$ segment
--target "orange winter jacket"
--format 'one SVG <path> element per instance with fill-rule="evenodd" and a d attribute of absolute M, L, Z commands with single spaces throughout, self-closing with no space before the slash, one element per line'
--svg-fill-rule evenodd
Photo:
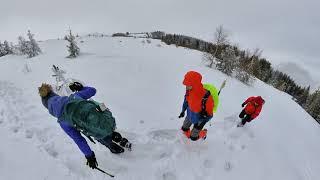
<path fill-rule="evenodd" d="M 251 96 L 253 97 L 250 97 L 243 103 L 246 104 L 245 110 L 246 114 L 251 115 L 251 118 L 254 119 L 260 114 L 262 107 L 264 103 L 264 101 L 262 97 L 260 96 L 256 96 L 258 97 Z"/>
<path fill-rule="evenodd" d="M 184 79 L 183 84 L 187 86 L 192 86 L 192 89 L 187 91 L 186 98 L 187 102 L 189 107 L 192 112 L 198 113 L 202 110 L 201 106 L 202 100 L 206 92 L 206 91 L 203 87 L 202 82 L 201 84 L 202 76 L 197 72 L 193 71 L 189 71 L 185 76 Z M 211 94 L 207 101 L 206 106 L 206 112 L 207 112 L 209 116 L 212 116 L 213 115 L 213 111 L 214 103 Z"/>

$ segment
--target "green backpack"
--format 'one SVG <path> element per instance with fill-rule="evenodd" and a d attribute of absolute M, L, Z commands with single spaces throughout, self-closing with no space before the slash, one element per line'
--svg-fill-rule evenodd
<path fill-rule="evenodd" d="M 219 91 L 214 85 L 210 84 L 203 84 L 204 89 L 207 89 L 205 90 L 210 91 L 210 93 L 213 99 L 214 103 L 213 113 L 216 113 L 219 103 Z"/>
<path fill-rule="evenodd" d="M 102 112 L 97 102 L 89 100 L 79 99 L 75 99 L 70 96 L 70 100 L 65 106 L 63 115 L 62 120 L 67 122 L 75 127 L 85 135 L 88 137 L 93 137 L 98 140 L 106 137 L 107 136 L 112 134 L 116 126 L 115 120 L 108 108 Z"/>

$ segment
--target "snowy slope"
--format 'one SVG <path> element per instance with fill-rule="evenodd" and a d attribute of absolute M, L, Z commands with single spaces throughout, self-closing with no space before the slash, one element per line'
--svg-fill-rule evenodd
<path fill-rule="evenodd" d="M 151 44 L 141 43 L 142 39 L 116 38 L 84 38 L 80 46 L 82 54 L 79 58 L 71 60 L 66 58 L 67 54 L 64 40 L 49 40 L 41 43 L 43 54 L 30 60 L 19 56 L 8 56 L 0 58 L 0 179 L 31 179 L 35 180 L 52 179 L 104 179 L 108 178 L 99 172 L 89 169 L 85 164 L 85 159 L 76 146 L 62 131 L 54 118 L 49 115 L 41 103 L 36 88 L 43 82 L 55 83 L 50 69 L 53 63 L 67 71 L 67 77 L 79 79 L 97 88 L 98 92 L 94 99 L 105 102 L 116 118 L 118 130 L 127 136 L 134 144 L 134 151 L 118 155 L 111 154 L 103 145 L 90 144 L 96 155 L 100 167 L 114 174 L 120 180 L 162 179 L 167 180 L 193 179 L 210 180 L 215 179 L 224 180 L 231 179 L 246 180 L 250 179 L 271 180 L 279 179 L 296 180 L 316 180 L 320 171 L 319 143 L 320 131 L 319 125 L 292 100 L 290 96 L 258 81 L 251 87 L 245 86 L 236 80 L 230 79 L 218 71 L 205 68 L 201 63 L 201 52 L 165 45 L 153 39 Z M 208 137 L 205 141 L 191 142 L 185 139 L 179 130 L 183 120 L 176 118 L 180 112 L 184 94 L 183 77 L 188 70 L 195 70 L 201 72 L 204 82 L 212 83 L 219 87 L 224 79 L 228 79 L 227 85 L 221 94 L 220 107 L 210 123 L 206 125 L 208 129 Z M 267 101 L 260 116 L 253 122 L 242 128 L 236 128 L 237 116 L 241 109 L 241 103 L 250 95 L 262 95 Z M 32 72 L 26 73 L 23 68 L 27 62 Z"/>

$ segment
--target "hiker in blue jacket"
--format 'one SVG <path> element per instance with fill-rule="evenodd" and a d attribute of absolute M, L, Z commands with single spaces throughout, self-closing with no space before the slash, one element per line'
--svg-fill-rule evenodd
<path fill-rule="evenodd" d="M 116 154 L 124 152 L 123 147 L 127 147 L 129 143 L 127 139 L 122 137 L 119 133 L 114 131 L 115 127 L 115 121 L 109 109 L 98 112 L 99 107 L 91 101 L 86 101 L 96 94 L 96 89 L 92 87 L 83 87 L 83 85 L 77 82 L 75 82 L 70 84 L 70 89 L 75 93 L 69 96 L 60 96 L 54 93 L 51 86 L 47 84 L 43 84 L 39 89 L 39 93 L 41 97 L 42 103 L 48 110 L 51 115 L 57 118 L 59 124 L 66 134 L 70 136 L 85 156 L 87 160 L 87 165 L 93 169 L 98 166 L 94 153 L 89 146 L 85 138 L 81 134 L 81 132 L 94 142 L 91 138 L 91 136 L 93 137 L 102 144 L 109 148 L 111 152 Z M 93 111 L 90 107 L 94 107 Z M 101 118 L 99 120 L 95 117 Z M 97 132 L 94 131 L 96 128 Z"/>

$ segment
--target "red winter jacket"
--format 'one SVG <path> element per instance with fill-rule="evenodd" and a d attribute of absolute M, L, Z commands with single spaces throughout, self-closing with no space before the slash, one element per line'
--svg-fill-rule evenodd
<path fill-rule="evenodd" d="M 243 103 L 246 104 L 245 110 L 246 114 L 250 115 L 252 119 L 255 119 L 260 113 L 263 105 L 265 101 L 264 100 L 261 96 L 256 96 L 258 97 L 251 96 L 253 97 L 250 97 Z"/>
<path fill-rule="evenodd" d="M 203 87 L 202 82 L 201 84 L 202 77 L 200 73 L 194 71 L 190 71 L 186 73 L 186 74 L 183 81 L 183 84 L 187 86 L 192 86 L 192 89 L 187 91 L 186 98 L 188 105 L 191 111 L 195 113 L 199 113 L 200 112 L 202 108 L 201 107 L 202 99 L 204 96 L 206 92 L 206 91 Z M 213 110 L 214 104 L 213 99 L 210 95 L 207 101 L 206 106 L 206 111 L 210 117 L 211 116 L 213 115 Z"/>

